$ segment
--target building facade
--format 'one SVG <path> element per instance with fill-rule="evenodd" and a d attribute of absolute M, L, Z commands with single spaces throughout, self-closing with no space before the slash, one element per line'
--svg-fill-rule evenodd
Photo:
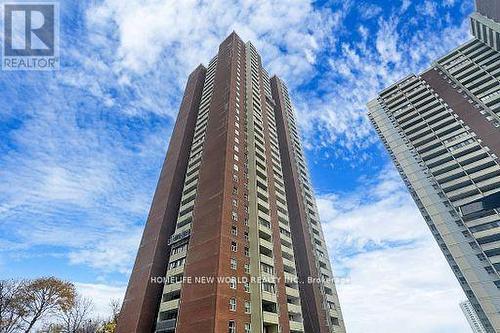
<path fill-rule="evenodd" d="M 284 83 L 277 77 L 270 78 L 262 65 L 261 59 L 252 43 L 245 43 L 233 32 L 220 46 L 218 53 L 206 67 L 200 65 L 189 77 L 184 96 L 131 276 L 118 322 L 118 332 L 170 332 L 183 333 L 204 332 L 313 333 L 346 332 L 327 251 L 287 89 Z"/>
<path fill-rule="evenodd" d="M 498 1 L 478 1 L 478 11 L 471 16 L 472 32 L 475 38 L 433 63 L 432 67 L 419 75 L 411 75 L 381 92 L 379 96 L 368 104 L 369 117 L 388 151 L 423 216 L 482 324 L 486 332 L 500 332 L 500 162 L 498 158 L 500 154 L 500 54 L 498 50 L 500 29 L 498 22 L 492 19 L 497 13 L 489 13 L 484 10 L 498 10 Z"/>
<path fill-rule="evenodd" d="M 469 301 L 465 301 L 460 303 L 460 307 L 462 310 L 473 332 L 474 333 L 486 333 L 486 331 L 480 321 L 472 305 Z"/>

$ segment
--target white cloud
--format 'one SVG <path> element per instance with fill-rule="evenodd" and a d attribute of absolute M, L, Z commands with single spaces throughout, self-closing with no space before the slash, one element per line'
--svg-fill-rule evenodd
<path fill-rule="evenodd" d="M 334 258 L 333 266 L 339 276 L 349 276 L 348 283 L 341 283 L 337 286 L 348 332 L 371 332 L 376 333 L 399 332 L 439 333 L 444 332 L 468 332 L 467 324 L 458 305 L 465 296 L 416 207 L 395 170 L 388 167 L 373 179 L 360 179 L 360 186 L 354 191 L 349 193 L 327 194 L 319 197 L 318 206 L 331 256 Z"/>
<path fill-rule="evenodd" d="M 125 294 L 126 286 L 115 286 L 111 285 L 101 284 L 83 283 L 78 282 L 74 283 L 76 287 L 78 292 L 83 296 L 87 298 L 92 300 L 94 306 L 93 311 L 94 316 L 98 317 L 102 319 L 106 319 L 110 317 L 111 313 L 110 306 L 110 302 L 116 300 L 121 303 Z"/>
<path fill-rule="evenodd" d="M 362 19 L 371 19 L 377 16 L 383 11 L 381 7 L 373 4 L 363 3 L 362 4 L 358 6 L 358 10 L 361 15 Z"/>
<path fill-rule="evenodd" d="M 105 237 L 101 237 L 101 240 L 92 242 L 90 247 L 71 251 L 68 255 L 71 264 L 84 264 L 103 272 L 118 272 L 129 275 L 132 269 L 131 265 L 134 261 L 139 244 L 143 228 L 134 228 L 127 228 L 127 229 L 115 234 L 109 234 Z"/>
<path fill-rule="evenodd" d="M 381 333 L 395 332 L 420 333 L 440 333 L 444 332 L 469 333 L 470 329 L 459 307 L 459 302 L 465 298 L 450 269 L 445 262 L 437 246 L 430 240 L 405 247 L 391 248 L 364 253 L 347 260 L 346 264 L 350 271 L 350 284 L 339 284 L 338 290 L 347 330 L 354 333 L 362 332 Z"/>
<path fill-rule="evenodd" d="M 374 245 L 384 247 L 396 242 L 410 242 L 427 238 L 428 232 L 418 210 L 411 199 L 398 174 L 391 168 L 387 168 L 377 178 L 363 181 L 362 185 L 348 193 L 330 194 L 321 195 L 318 199 L 318 206 L 323 221 L 325 221 L 324 229 L 329 241 L 335 248 L 335 253 L 344 253 L 352 251 L 366 251 L 367 246 Z"/>
<path fill-rule="evenodd" d="M 394 17 L 392 20 L 387 21 L 381 20 L 379 24 L 379 29 L 376 36 L 376 48 L 381 62 L 385 64 L 396 63 L 400 61 L 402 56 L 400 50 L 398 50 L 399 35 L 397 31 L 397 25 L 398 23 Z"/>
<path fill-rule="evenodd" d="M 437 13 L 437 5 L 434 1 L 430 0 L 425 0 L 423 4 L 423 5 L 417 7 L 417 11 L 423 14 L 431 17 L 435 17 Z"/>
<path fill-rule="evenodd" d="M 457 0 L 444 0 L 443 3 L 445 7 L 451 7 L 455 5 L 456 1 Z"/>
<path fill-rule="evenodd" d="M 411 0 L 402 0 L 401 11 L 401 12 L 405 12 L 411 5 Z"/>
<path fill-rule="evenodd" d="M 378 139 L 366 115 L 366 103 L 377 96 L 379 91 L 412 73 L 417 73 L 428 67 L 430 63 L 470 38 L 467 19 L 461 25 L 435 30 L 435 26 L 422 23 L 422 27 L 416 30 L 412 23 L 396 15 L 392 15 L 388 18 L 382 17 L 377 20 L 377 28 L 370 31 L 369 36 L 362 25 L 356 30 L 360 37 L 351 41 L 343 39 L 338 49 L 327 59 L 329 71 L 320 78 L 317 90 L 291 95 L 294 100 L 307 148 L 313 150 L 332 150 L 335 158 L 359 163 L 366 154 L 366 149 L 374 144 Z"/>
<path fill-rule="evenodd" d="M 116 27 L 113 33 L 119 41 L 118 51 L 115 61 L 118 70 L 132 70 L 138 72 L 143 72 L 155 67 L 161 58 L 168 58 L 172 67 L 176 70 L 176 76 L 184 77 L 201 61 L 205 63 L 214 55 L 219 43 L 234 29 L 245 40 L 251 40 L 262 53 L 272 72 L 298 80 L 311 71 L 311 66 L 314 62 L 314 55 L 322 49 L 317 46 L 330 39 L 331 28 L 337 23 L 336 14 L 327 10 L 323 12 L 315 10 L 309 1 L 263 1 L 255 2 L 239 1 L 229 3 L 225 1 L 129 1 L 108 0 L 91 7 L 88 12 L 89 22 L 97 27 L 108 29 Z M 279 51 L 280 46 L 285 48 L 286 52 Z"/>

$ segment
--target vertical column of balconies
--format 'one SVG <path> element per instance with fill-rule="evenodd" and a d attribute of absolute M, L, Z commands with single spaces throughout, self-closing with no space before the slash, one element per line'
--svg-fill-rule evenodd
<path fill-rule="evenodd" d="M 252 255 L 251 264 L 252 276 L 261 278 L 260 283 L 253 284 L 252 303 L 255 311 L 252 315 L 252 322 L 260 322 L 260 328 L 254 332 L 302 332 L 300 301 L 296 284 L 296 275 L 293 248 L 290 233 L 285 193 L 274 113 L 268 74 L 262 67 L 259 55 L 251 44 L 247 43 L 246 50 L 247 58 L 246 63 L 247 85 L 246 95 L 249 155 L 249 206 L 251 251 Z"/>
<path fill-rule="evenodd" d="M 261 102 L 263 105 L 263 119 L 264 127 L 266 152 L 267 172 L 269 188 L 269 199 L 271 207 L 271 217 L 274 222 L 272 228 L 274 241 L 275 261 L 275 265 L 278 277 L 284 279 L 284 283 L 280 283 L 277 288 L 281 319 L 283 330 L 290 330 L 290 332 L 304 332 L 301 304 L 297 283 L 297 272 L 293 244 L 291 236 L 288 207 L 287 205 L 284 178 L 281 167 L 282 163 L 280 154 L 275 112 L 275 104 L 272 95 L 269 77 L 266 71 L 262 68 L 261 73 L 261 81 L 262 85 L 261 94 Z"/>
<path fill-rule="evenodd" d="M 262 198 L 268 197 L 268 190 L 267 181 L 262 181 L 262 169 L 265 164 L 261 161 L 265 158 L 263 154 L 257 151 L 257 144 L 256 133 L 262 137 L 262 130 L 259 130 L 259 113 L 257 109 L 259 101 L 259 84 L 256 58 L 248 43 L 245 47 L 246 60 L 245 67 L 246 88 L 245 95 L 247 129 L 248 159 L 249 219 L 250 253 L 250 274 L 254 278 L 274 276 L 274 265 L 271 246 L 261 246 L 261 233 L 271 234 L 271 220 L 267 203 Z M 263 289 L 260 283 L 251 283 L 251 295 L 253 332 L 259 333 L 264 331 L 265 322 L 278 325 L 277 316 L 266 310 L 263 303 L 265 298 L 269 300 L 269 294 L 274 293 L 275 287 L 273 282 L 265 283 L 268 289 Z"/>
<path fill-rule="evenodd" d="M 171 248 L 171 252 L 166 274 L 166 282 L 164 288 L 157 321 L 158 332 L 163 332 L 174 331 L 178 308 L 181 290 L 181 283 L 183 276 L 185 260 L 187 252 L 193 214 L 197 193 L 198 176 L 201 163 L 207 122 L 208 122 L 210 101 L 213 93 L 215 72 L 217 61 L 217 56 L 210 63 L 207 72 L 202 94 L 193 140 L 189 157 L 188 167 L 186 172 L 179 211 L 176 223 L 176 229 L 169 241 Z"/>
<path fill-rule="evenodd" d="M 319 283 L 321 289 L 324 296 L 322 301 L 324 309 L 328 314 L 327 320 L 332 332 L 344 332 L 345 330 L 341 311 L 335 285 L 327 248 L 320 222 L 318 211 L 312 188 L 310 178 L 297 128 L 294 112 L 286 85 L 280 80 L 277 81 L 284 99 L 284 106 L 286 117 L 286 124 L 290 136 L 292 155 L 293 153 L 295 167 L 298 172 L 301 196 L 309 231 L 309 236 L 314 248 L 313 254 L 319 280 L 313 283 Z"/>
<path fill-rule="evenodd" d="M 251 44 L 246 43 L 246 73 L 247 85 L 246 96 L 248 131 L 247 133 L 249 149 L 249 186 L 250 218 L 252 225 L 251 231 L 253 259 L 251 265 L 252 277 L 262 277 L 263 281 L 252 285 L 255 295 L 252 299 L 252 303 L 258 313 L 252 316 L 252 322 L 260 319 L 259 328 L 256 332 L 267 330 L 271 332 L 278 332 L 279 319 L 276 292 L 275 269 L 272 234 L 272 223 L 268 199 L 269 195 L 269 188 L 267 174 L 263 127 L 261 99 L 260 92 L 261 85 L 260 80 L 260 69 L 257 53 Z"/>
<path fill-rule="evenodd" d="M 500 51 L 500 23 L 496 22 L 491 18 L 489 18 L 479 13 L 473 13 L 470 18 L 471 22 L 471 30 L 474 37 L 490 47 L 496 51 Z"/>

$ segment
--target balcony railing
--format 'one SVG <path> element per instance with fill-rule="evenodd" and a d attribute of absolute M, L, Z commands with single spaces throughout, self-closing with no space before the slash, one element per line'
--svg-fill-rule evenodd
<path fill-rule="evenodd" d="M 165 332 L 173 332 L 175 329 L 176 323 L 176 319 L 168 319 L 170 320 L 166 320 L 157 322 L 156 327 L 156 333 Z"/>
<path fill-rule="evenodd" d="M 169 240 L 168 245 L 171 245 L 189 237 L 191 232 L 191 230 L 189 229 L 180 233 L 172 235 Z"/>

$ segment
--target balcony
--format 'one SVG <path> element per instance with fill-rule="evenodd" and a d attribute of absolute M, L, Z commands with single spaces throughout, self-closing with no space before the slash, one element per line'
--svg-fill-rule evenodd
<path fill-rule="evenodd" d="M 263 200 L 259 197 L 257 197 L 257 201 L 258 205 L 259 205 L 265 208 L 264 211 L 264 212 L 268 212 L 270 208 L 268 203 Z"/>
<path fill-rule="evenodd" d="M 298 279 L 296 275 L 295 274 L 291 274 L 287 272 L 284 272 L 285 281 L 286 283 L 289 282 L 297 282 Z"/>
<path fill-rule="evenodd" d="M 169 240 L 168 245 L 171 245 L 187 238 L 190 237 L 191 231 L 192 230 L 188 229 L 186 230 L 176 234 L 172 235 Z"/>
<path fill-rule="evenodd" d="M 167 277 L 170 277 L 178 275 L 184 272 L 184 263 L 183 265 L 170 269 L 167 272 Z"/>
<path fill-rule="evenodd" d="M 299 292 L 299 290 L 289 287 L 286 287 L 286 294 L 290 296 L 296 297 L 300 297 Z"/>
<path fill-rule="evenodd" d="M 169 284 L 165 285 L 163 292 L 164 294 L 179 290 L 181 289 L 181 283 L 179 282 L 177 283 Z"/>
<path fill-rule="evenodd" d="M 272 235 L 271 225 L 268 221 L 261 219 L 259 219 L 259 231 L 266 233 L 264 234 Z"/>
<path fill-rule="evenodd" d="M 194 197 L 191 201 L 180 207 L 179 212 L 179 219 L 181 219 L 186 215 L 192 213 L 194 209 L 195 199 Z"/>
<path fill-rule="evenodd" d="M 303 322 L 294 321 L 290 321 L 290 330 L 293 332 L 297 331 L 298 332 L 304 332 Z"/>
<path fill-rule="evenodd" d="M 269 302 L 276 303 L 277 303 L 277 298 L 276 294 L 270 293 L 272 292 L 262 291 L 262 300 Z"/>
<path fill-rule="evenodd" d="M 299 305 L 288 303 L 287 302 L 288 311 L 289 313 L 300 314 L 301 314 L 301 306 Z"/>
<path fill-rule="evenodd" d="M 293 257 L 294 255 L 293 250 L 290 248 L 285 246 L 281 246 L 281 248 L 282 252 L 286 253 L 289 257 Z"/>
<path fill-rule="evenodd" d="M 179 306 L 179 299 L 174 299 L 176 300 L 171 300 L 166 302 L 162 302 L 160 306 L 160 311 L 169 311 L 177 309 Z"/>
<path fill-rule="evenodd" d="M 259 239 L 260 245 L 265 247 L 271 251 L 273 251 L 273 244 L 270 242 L 261 238 Z"/>
<path fill-rule="evenodd" d="M 279 322 L 278 318 L 278 314 L 272 312 L 264 311 L 263 312 L 263 322 L 266 324 L 276 324 L 276 326 Z"/>
<path fill-rule="evenodd" d="M 295 269 L 295 263 L 292 261 L 288 259 L 284 258 L 283 259 L 283 263 L 284 265 L 289 267 L 293 269 Z"/>
<path fill-rule="evenodd" d="M 271 266 L 274 266 L 274 260 L 272 256 L 272 251 L 269 255 L 261 253 L 260 256 L 260 261 Z"/>
<path fill-rule="evenodd" d="M 175 331 L 176 323 L 176 319 L 168 319 L 170 320 L 165 320 L 157 322 L 156 327 L 155 333 L 173 332 Z"/>

